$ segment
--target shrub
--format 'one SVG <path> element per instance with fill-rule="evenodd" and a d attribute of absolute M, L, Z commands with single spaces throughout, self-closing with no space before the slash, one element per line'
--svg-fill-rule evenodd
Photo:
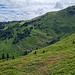
<path fill-rule="evenodd" d="M 75 43 L 73 40 L 73 45 Z"/>
<path fill-rule="evenodd" d="M 27 55 L 29 53 L 26 51 L 25 50 L 24 55 Z"/>
<path fill-rule="evenodd" d="M 44 49 L 42 53 L 45 53 Z"/>
<path fill-rule="evenodd" d="M 35 50 L 34 54 L 38 53 L 36 52 Z"/>
<path fill-rule="evenodd" d="M 13 54 L 12 59 L 15 59 L 14 55 Z"/>

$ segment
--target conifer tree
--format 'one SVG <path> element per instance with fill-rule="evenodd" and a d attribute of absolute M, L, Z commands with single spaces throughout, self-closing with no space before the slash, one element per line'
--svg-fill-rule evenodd
<path fill-rule="evenodd" d="M 7 59 L 8 61 L 9 55 L 8 53 L 6 57 Z"/>
<path fill-rule="evenodd" d="M 15 59 L 14 55 L 13 54 L 12 59 Z"/>
<path fill-rule="evenodd" d="M 5 56 L 3 52 L 2 57 L 2 59 L 5 59 Z"/>

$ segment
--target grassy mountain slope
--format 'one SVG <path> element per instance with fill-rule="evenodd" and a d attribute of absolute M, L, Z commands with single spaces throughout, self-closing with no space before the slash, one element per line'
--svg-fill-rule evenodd
<path fill-rule="evenodd" d="M 37 50 L 36 51 L 36 55 L 35 53 L 34 55 L 35 51 L 33 51 L 27 55 L 19 58 L 17 58 L 13 60 L 9 60 L 4 62 L 0 61 L 0 75 L 11 75 L 9 74 L 14 75 L 74 75 L 75 73 L 75 42 L 72 41 L 75 41 L 75 33 L 71 35 L 64 39 L 59 42 L 57 42 L 57 43 L 47 47 Z"/>
<path fill-rule="evenodd" d="M 56 12 L 50 12 L 46 14 L 33 19 L 28 21 L 11 22 L 5 23 L 4 24 L 0 23 L 0 56 L 2 53 L 6 53 L 4 54 L 9 53 L 11 55 L 16 55 L 14 56 L 23 55 L 24 51 L 27 50 L 32 51 L 32 50 L 44 47 L 54 43 L 60 40 L 65 37 L 70 35 L 75 32 L 75 6 L 71 6 L 73 7 L 67 7 L 69 8 Z"/>

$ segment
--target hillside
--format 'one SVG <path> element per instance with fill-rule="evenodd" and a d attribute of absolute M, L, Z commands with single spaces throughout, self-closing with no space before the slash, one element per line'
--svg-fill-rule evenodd
<path fill-rule="evenodd" d="M 0 61 L 0 75 L 11 75 L 9 74 L 14 75 L 74 75 L 75 73 L 75 33 L 67 37 L 59 42 L 57 42 L 57 43 L 47 47 L 37 50 L 36 51 L 36 55 L 35 53 L 34 55 L 35 51 L 33 51 L 27 55 L 22 57 L 17 58 L 12 60 L 11 59 L 7 61 L 4 62 Z"/>
<path fill-rule="evenodd" d="M 8 52 L 11 56 L 14 55 L 16 56 L 23 55 L 26 49 L 29 52 L 33 51 L 31 50 L 42 48 L 55 43 L 56 42 L 70 35 L 75 32 L 75 6 L 71 6 L 73 7 L 69 7 L 63 10 L 56 12 L 49 12 L 46 14 L 33 19 L 28 21 L 21 21 L 17 22 L 15 21 L 6 23 L 4 22 L 5 23 L 0 23 L 0 58 L 2 54 L 2 53 L 7 54 Z"/>

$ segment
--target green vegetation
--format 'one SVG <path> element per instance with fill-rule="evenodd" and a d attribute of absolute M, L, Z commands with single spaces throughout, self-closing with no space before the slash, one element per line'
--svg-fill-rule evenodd
<path fill-rule="evenodd" d="M 8 61 L 9 57 L 10 58 L 8 53 L 6 57 Z"/>
<path fill-rule="evenodd" d="M 27 55 L 29 53 L 26 51 L 25 50 L 24 55 Z"/>
<path fill-rule="evenodd" d="M 64 39 L 59 42 L 57 42 L 57 43 L 47 47 L 40 49 L 39 48 L 36 54 L 33 54 L 37 51 L 36 50 L 32 51 L 32 52 L 25 56 L 20 57 L 12 60 L 11 59 L 7 61 L 0 61 L 0 72 L 1 70 L 0 74 L 3 75 L 11 75 L 9 74 L 16 75 L 74 75 L 75 73 L 75 44 L 71 43 L 75 40 L 75 33 L 71 35 Z M 41 52 L 46 51 L 43 53 Z"/>
<path fill-rule="evenodd" d="M 3 53 L 2 55 L 2 59 L 5 59 L 5 55 Z"/>
<path fill-rule="evenodd" d="M 57 12 L 50 12 L 46 14 L 33 19 L 29 21 L 16 21 L 4 23 L 4 26 L 2 22 L 0 24 L 0 60 L 0 75 L 74 75 L 75 73 L 75 6 L 72 6 Z"/>
<path fill-rule="evenodd" d="M 35 54 L 37 54 L 36 50 L 34 53 Z"/>
<path fill-rule="evenodd" d="M 28 52 L 28 53 L 35 49 L 39 49 L 50 45 L 55 43 L 68 36 L 75 32 L 75 6 L 71 6 L 73 7 L 67 7 L 69 8 L 56 12 L 50 12 L 46 14 L 33 19 L 28 21 L 18 21 L 18 22 L 16 21 L 4 23 L 1 22 L 0 25 L 0 59 L 3 53 L 5 54 L 9 53 L 10 57 L 12 57 L 14 55 L 16 57 L 24 55 L 25 50 L 29 51 Z"/>
<path fill-rule="evenodd" d="M 12 59 L 15 59 L 14 55 L 13 54 Z"/>

